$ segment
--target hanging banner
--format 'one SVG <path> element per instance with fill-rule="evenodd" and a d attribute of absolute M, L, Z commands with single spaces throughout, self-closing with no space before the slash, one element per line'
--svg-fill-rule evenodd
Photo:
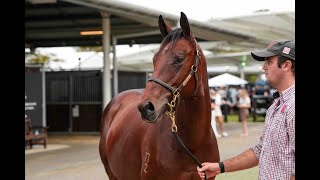
<path fill-rule="evenodd" d="M 45 125 L 43 115 L 43 73 L 41 72 L 25 72 L 25 114 L 29 116 L 31 120 L 32 124 L 32 126 L 41 126 Z"/>

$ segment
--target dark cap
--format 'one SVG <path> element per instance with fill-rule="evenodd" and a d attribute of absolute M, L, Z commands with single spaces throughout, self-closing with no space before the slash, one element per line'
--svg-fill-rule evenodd
<path fill-rule="evenodd" d="M 290 59 L 295 61 L 295 42 L 293 41 L 272 41 L 265 50 L 263 50 L 251 52 L 252 57 L 256 60 L 259 61 L 264 61 L 266 57 L 269 57 L 277 55 L 286 57 Z"/>

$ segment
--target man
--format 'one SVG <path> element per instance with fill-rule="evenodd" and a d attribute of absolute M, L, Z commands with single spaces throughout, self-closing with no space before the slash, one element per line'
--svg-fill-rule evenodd
<path fill-rule="evenodd" d="M 273 180 L 277 179 L 286 180 L 295 180 L 295 41 L 272 41 L 266 49 L 261 51 L 251 52 L 252 57 L 256 60 L 261 61 L 265 61 L 262 68 L 265 72 L 266 79 L 268 84 L 276 89 L 273 103 L 268 109 L 265 119 L 265 123 L 262 135 L 258 143 L 242 153 L 236 156 L 219 163 L 214 163 L 204 162 L 202 168 L 196 167 L 201 178 L 204 178 L 204 170 L 207 177 L 212 177 L 224 172 L 231 172 L 250 168 L 259 165 L 259 180 Z"/>

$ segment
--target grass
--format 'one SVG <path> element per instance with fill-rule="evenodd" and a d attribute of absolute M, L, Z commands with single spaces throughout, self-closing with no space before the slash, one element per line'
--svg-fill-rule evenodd
<path fill-rule="evenodd" d="M 228 122 L 239 122 L 239 116 L 238 112 L 234 112 L 234 113 L 229 114 L 227 117 Z M 261 115 L 260 115 L 255 116 L 257 117 L 256 122 L 264 122 L 264 119 L 265 117 Z M 250 114 L 248 120 L 248 122 L 254 122 L 253 120 L 253 116 L 254 115 Z"/>
<path fill-rule="evenodd" d="M 215 180 L 257 180 L 258 174 L 258 168 L 257 166 L 252 168 L 239 171 L 233 172 L 229 172 L 221 174 L 220 174 L 217 176 L 216 176 Z"/>
<path fill-rule="evenodd" d="M 220 174 L 214 179 L 218 180 L 257 180 L 258 174 L 258 166 L 252 168 L 234 172 L 231 172 Z M 234 113 L 229 114 L 227 118 L 229 120 L 226 122 L 239 122 L 239 116 L 238 112 L 234 112 Z M 256 122 L 264 122 L 264 116 L 260 115 L 257 115 L 257 119 Z M 254 122 L 253 120 L 253 116 L 254 115 L 250 114 L 248 120 L 248 122 Z"/>

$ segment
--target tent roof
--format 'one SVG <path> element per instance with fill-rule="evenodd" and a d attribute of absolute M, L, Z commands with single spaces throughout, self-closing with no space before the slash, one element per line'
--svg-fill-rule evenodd
<path fill-rule="evenodd" d="M 239 85 L 246 84 L 249 82 L 236 76 L 232 75 L 228 73 L 224 73 L 217 76 L 213 77 L 209 79 L 209 87 L 228 86 L 226 85 Z"/>
<path fill-rule="evenodd" d="M 294 12 L 284 12 L 278 13 L 264 12 L 260 12 L 253 15 L 219 20 L 211 20 L 208 22 L 219 26 L 224 29 L 235 29 L 241 32 L 250 32 L 256 38 L 257 42 L 243 41 L 232 42 L 228 41 L 208 41 L 199 43 L 203 50 L 209 51 L 210 53 L 205 54 L 208 68 L 208 72 L 212 71 L 213 72 L 239 72 L 239 66 L 242 58 L 246 55 L 247 61 L 247 66 L 244 67 L 244 71 L 256 73 L 263 72 L 261 69 L 263 62 L 254 60 L 251 55 L 251 51 L 264 49 L 272 40 L 291 39 L 295 39 L 295 24 L 294 22 L 295 16 Z M 148 69 L 152 68 L 152 57 L 157 47 L 154 47 L 154 49 L 148 50 L 127 56 L 119 57 L 119 62 L 122 66 L 126 66 L 129 68 L 142 69 L 140 68 Z"/>
<path fill-rule="evenodd" d="M 261 42 L 265 42 L 270 43 L 271 40 L 290 39 L 295 39 L 295 12 L 275 12 L 263 11 L 261 12 L 257 12 L 253 15 L 242 16 L 231 18 L 220 20 L 215 20 L 213 19 L 208 22 L 218 26 L 224 29 L 235 29 L 237 32 L 242 33 L 246 32 L 257 38 Z"/>

